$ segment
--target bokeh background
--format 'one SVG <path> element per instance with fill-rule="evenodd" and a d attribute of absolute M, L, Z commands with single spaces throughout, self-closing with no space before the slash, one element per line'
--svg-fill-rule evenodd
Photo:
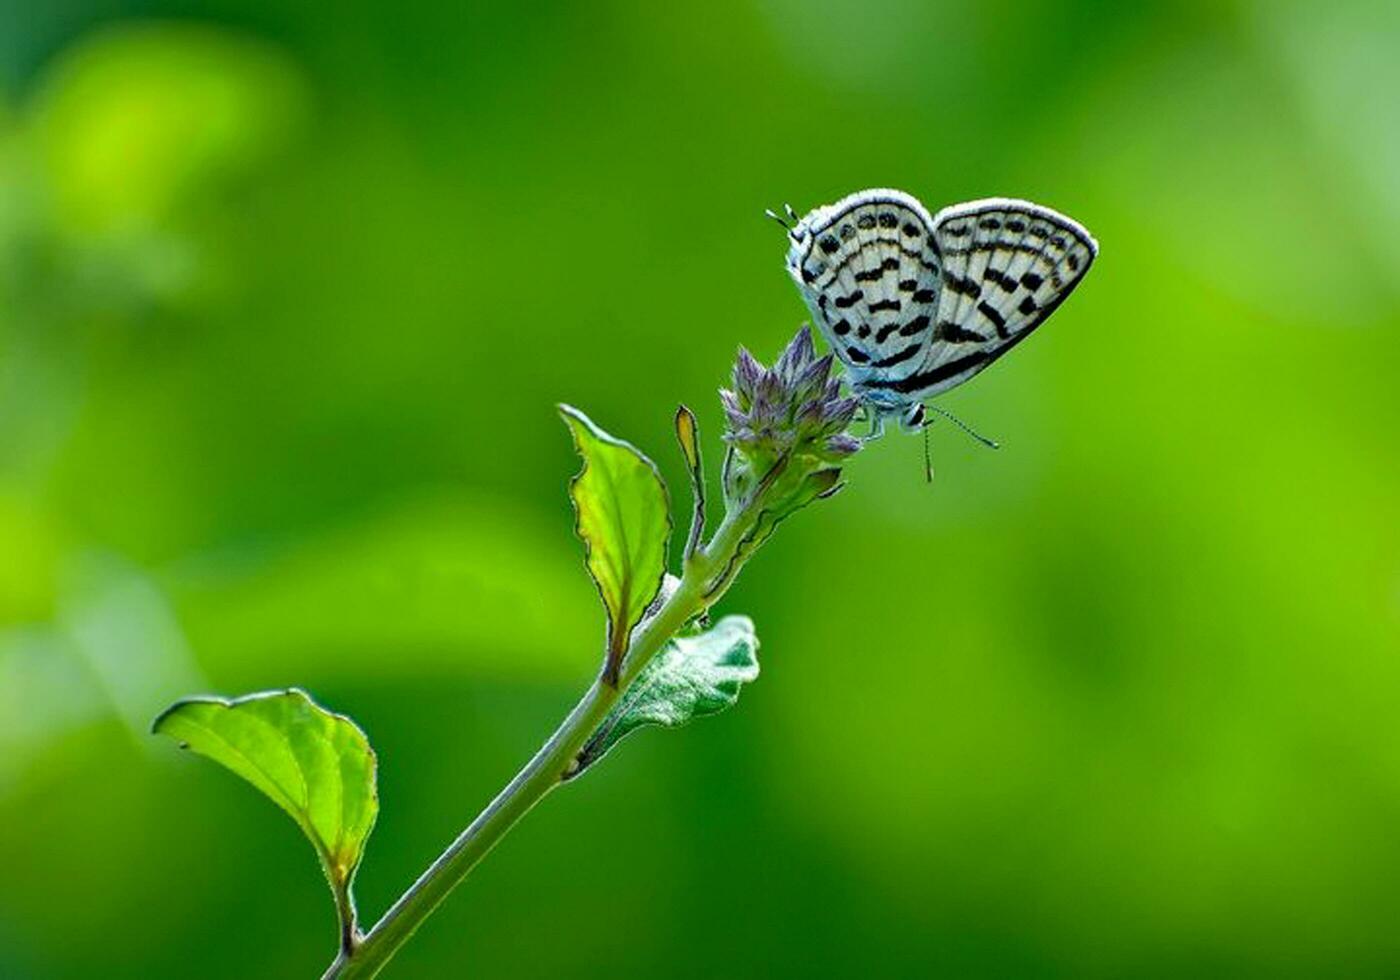
<path fill-rule="evenodd" d="M 358 884 L 362 911 L 373 920 L 541 742 L 595 672 L 601 628 L 564 492 L 577 463 L 551 405 L 566 399 L 654 454 L 677 496 L 686 484 L 668 424 L 677 401 L 697 408 L 716 460 L 719 386 L 739 343 L 770 359 L 804 316 L 764 206 L 810 207 L 866 185 L 906 187 L 932 206 L 990 194 L 1032 197 L 1081 219 L 1103 243 L 1095 272 L 1038 336 L 942 403 L 1006 445 L 995 454 L 935 427 L 936 484 L 922 483 L 919 440 L 892 436 L 853 461 L 847 492 L 787 523 L 722 604 L 758 621 L 765 669 L 733 713 L 682 731 L 641 735 L 534 812 L 407 947 L 389 973 L 414 978 L 1389 977 L 1400 975 L 1400 81 L 1400 6 L 1380 0 L 1182 0 L 1147 4 L 786 0 L 481 4 L 211 0 L 9 0 L 0 6 L 0 978 L 314 978 L 331 958 L 334 916 L 312 855 L 289 820 L 237 779 L 146 734 L 152 716 L 176 696 L 300 684 L 362 723 L 380 752 L 382 811 Z"/>

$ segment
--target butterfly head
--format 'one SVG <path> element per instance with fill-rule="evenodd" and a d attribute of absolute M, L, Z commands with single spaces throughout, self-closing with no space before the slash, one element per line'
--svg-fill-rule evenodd
<path fill-rule="evenodd" d="M 926 419 L 926 410 L 924 404 L 915 402 L 904 409 L 901 415 L 901 427 L 908 431 L 917 432 L 925 427 Z"/>
<path fill-rule="evenodd" d="M 800 244 L 808 234 L 807 221 L 799 216 L 789 203 L 783 205 L 783 214 L 781 215 L 771 209 L 765 209 L 764 215 L 783 227 L 794 247 Z"/>

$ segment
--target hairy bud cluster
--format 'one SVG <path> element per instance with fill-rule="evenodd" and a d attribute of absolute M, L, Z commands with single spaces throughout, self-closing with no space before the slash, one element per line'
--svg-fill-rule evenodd
<path fill-rule="evenodd" d="M 723 438 L 732 447 L 725 474 L 725 495 L 732 501 L 741 499 L 766 478 L 773 480 L 776 511 L 788 511 L 839 489 L 840 463 L 861 449 L 861 441 L 846 432 L 858 408 L 858 398 L 842 395 L 840 378 L 832 378 L 833 357 L 816 357 L 809 327 L 802 327 L 771 368 L 766 368 L 745 349 L 740 348 L 733 371 L 732 388 L 719 391 L 728 424 Z"/>
<path fill-rule="evenodd" d="M 763 366 L 745 348 L 740 348 L 733 372 L 733 387 L 719 391 L 729 425 L 723 438 L 747 457 L 776 459 L 788 453 L 833 463 L 854 454 L 860 447 L 860 441 L 846 433 L 858 406 L 858 399 L 841 395 L 840 380 L 831 377 L 833 361 L 831 354 L 816 358 L 810 331 L 805 325 L 788 345 L 771 369 Z"/>

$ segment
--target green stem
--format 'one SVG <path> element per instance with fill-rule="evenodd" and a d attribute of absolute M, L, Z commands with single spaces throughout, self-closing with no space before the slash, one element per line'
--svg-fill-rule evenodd
<path fill-rule="evenodd" d="M 443 900 L 514 825 L 546 795 L 560 784 L 570 764 L 632 680 L 678 631 L 720 597 L 732 574 L 717 588 L 714 578 L 731 567 L 736 549 L 759 517 L 762 493 L 757 493 L 744 506 L 727 516 L 708 546 L 688 559 L 679 586 L 634 636 L 617 686 L 612 686 L 600 675 L 544 746 L 367 933 L 338 955 L 321 980 L 366 980 L 375 976 Z"/>
<path fill-rule="evenodd" d="M 359 939 L 357 917 L 349 882 L 332 883 L 332 890 L 334 894 L 339 927 L 340 953 L 345 956 L 352 952 Z"/>

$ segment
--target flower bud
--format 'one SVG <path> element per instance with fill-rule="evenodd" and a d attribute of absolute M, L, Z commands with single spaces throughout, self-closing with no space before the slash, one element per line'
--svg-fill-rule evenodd
<path fill-rule="evenodd" d="M 725 496 L 732 504 L 747 498 L 761 480 L 772 474 L 772 505 L 778 512 L 804 505 L 839 485 L 840 470 L 836 465 L 862 447 L 859 439 L 846 433 L 858 407 L 859 399 L 842 395 L 840 378 L 832 378 L 833 356 L 816 357 L 810 328 L 802 327 L 771 368 L 766 368 L 741 347 L 733 371 L 733 388 L 719 391 L 727 422 L 724 438 L 731 448 L 724 475 Z"/>

